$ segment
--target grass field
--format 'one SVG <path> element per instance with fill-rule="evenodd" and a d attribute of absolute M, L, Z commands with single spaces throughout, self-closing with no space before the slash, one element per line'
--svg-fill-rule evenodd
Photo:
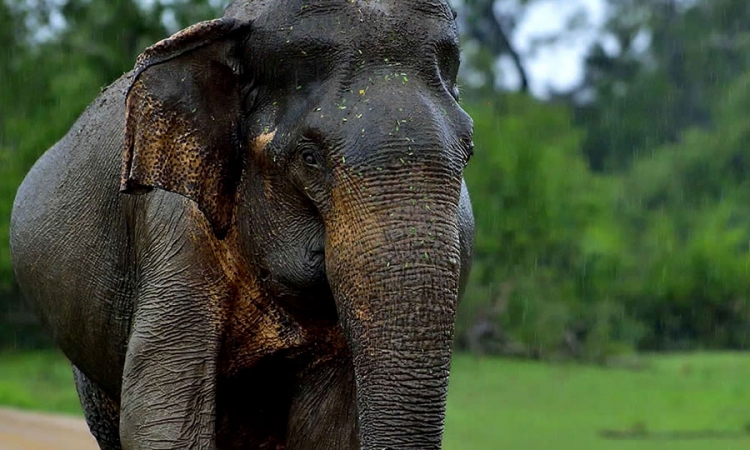
<path fill-rule="evenodd" d="M 479 359 L 467 356 L 455 357 L 451 384 L 445 442 L 445 450 L 550 450 L 729 450 L 750 449 L 750 435 L 745 430 L 750 427 L 750 355 L 722 353 L 644 357 L 645 368 L 638 371 L 569 365 L 554 365 L 518 361 Z M 0 405 L 81 414 L 67 363 L 55 353 L 0 354 Z M 611 440 L 599 436 L 602 430 L 633 432 L 641 439 Z M 713 439 L 703 439 L 707 432 L 718 433 Z"/>
<path fill-rule="evenodd" d="M 750 436 L 744 428 L 750 424 L 750 355 L 732 354 L 699 354 L 650 357 L 645 359 L 646 368 L 641 371 L 499 360 L 478 360 L 462 356 L 455 361 L 450 391 L 445 444 L 445 449 L 580 450 L 729 450 L 750 449 Z M 611 440 L 600 438 L 599 431 L 608 429 L 640 431 L 646 439 L 632 440 Z M 717 439 L 664 439 L 669 432 L 693 433 L 707 431 L 721 432 Z"/>

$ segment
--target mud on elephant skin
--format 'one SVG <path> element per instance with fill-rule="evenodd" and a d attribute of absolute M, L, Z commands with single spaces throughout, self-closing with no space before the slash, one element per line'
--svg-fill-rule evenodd
<path fill-rule="evenodd" d="M 437 449 L 441 447 L 456 306 L 469 271 L 474 222 L 462 172 L 472 153 L 472 121 L 457 103 L 458 39 L 453 12 L 444 0 L 255 0 L 232 2 L 222 18 L 194 25 L 143 51 L 133 72 L 124 75 L 94 101 L 65 136 L 36 163 L 19 189 L 12 214 L 11 245 L 14 268 L 25 297 L 75 367 L 76 383 L 90 428 L 102 448 L 147 449 L 171 448 L 350 449 Z"/>

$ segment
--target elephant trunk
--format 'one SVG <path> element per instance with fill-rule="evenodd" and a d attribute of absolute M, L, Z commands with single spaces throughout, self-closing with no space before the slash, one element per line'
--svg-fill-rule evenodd
<path fill-rule="evenodd" d="M 336 208 L 327 231 L 326 261 L 329 280 L 335 296 L 340 318 L 352 353 L 357 383 L 357 403 L 361 449 L 441 449 L 460 270 L 457 209 L 460 180 L 429 180 L 429 176 L 416 179 L 402 176 L 397 186 L 371 186 L 363 191 L 361 183 L 338 190 L 349 192 L 334 201 Z"/>

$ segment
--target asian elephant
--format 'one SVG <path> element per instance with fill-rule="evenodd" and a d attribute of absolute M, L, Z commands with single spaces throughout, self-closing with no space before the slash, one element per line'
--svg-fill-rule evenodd
<path fill-rule="evenodd" d="M 66 136 L 38 160 L 18 190 L 11 219 L 11 256 L 22 293 L 74 367 L 75 381 L 89 427 L 102 449 L 421 449 L 441 449 L 456 307 L 470 268 L 474 221 L 462 173 L 472 153 L 472 121 L 457 103 L 458 38 L 454 12 L 444 0 L 244 0 L 229 4 L 222 18 L 194 25 L 144 50 L 132 71 L 113 83 L 89 106 Z"/>

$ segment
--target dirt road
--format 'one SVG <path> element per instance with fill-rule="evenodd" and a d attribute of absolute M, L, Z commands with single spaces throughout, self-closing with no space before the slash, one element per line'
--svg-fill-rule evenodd
<path fill-rule="evenodd" d="M 85 423 L 82 419 L 25 412 L 4 409 L 0 409 L 0 450 L 97 450 L 98 448 Z"/>

